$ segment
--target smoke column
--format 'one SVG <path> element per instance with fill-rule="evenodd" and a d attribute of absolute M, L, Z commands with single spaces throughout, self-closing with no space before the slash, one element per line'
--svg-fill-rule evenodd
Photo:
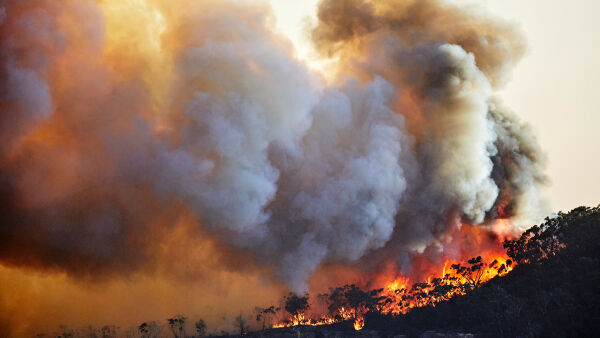
<path fill-rule="evenodd" d="M 3 215 L 0 230 L 0 263 L 5 266 L 42 271 L 63 272 L 77 280 L 99 281 L 142 272 L 173 273 L 194 280 L 215 272 L 252 270 L 281 281 L 295 292 L 305 292 L 308 280 L 323 264 L 339 264 L 377 269 L 391 262 L 404 271 L 412 266 L 412 256 L 434 248 L 442 254 L 456 249 L 450 235 L 462 224 L 489 227 L 499 218 L 527 225 L 546 211 L 537 191 L 545 184 L 545 159 L 532 134 L 495 96 L 524 52 L 526 46 L 517 28 L 489 17 L 474 8 L 464 8 L 441 0 L 401 1 L 323 0 L 310 34 L 319 53 L 337 60 L 330 80 L 326 80 L 295 58 L 291 43 L 273 30 L 275 17 L 263 2 L 167 0 L 93 1 L 0 0 L 0 207 Z M 176 249 L 190 241 L 202 244 L 202 253 Z"/>

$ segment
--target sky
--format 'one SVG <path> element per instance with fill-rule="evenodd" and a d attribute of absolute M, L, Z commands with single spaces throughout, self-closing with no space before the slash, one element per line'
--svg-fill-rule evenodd
<path fill-rule="evenodd" d="M 363 200 L 385 195 L 388 201 L 397 201 L 406 188 L 393 168 L 400 163 L 419 168 L 417 161 L 395 159 L 407 139 L 385 137 L 393 158 L 383 154 L 364 167 L 352 151 L 340 152 L 343 156 L 329 156 L 338 145 L 327 137 L 339 130 L 342 150 L 374 141 L 367 154 L 378 152 L 382 147 L 377 133 L 353 133 L 365 113 L 395 135 L 404 135 L 396 116 L 374 97 L 388 92 L 380 81 L 360 89 L 349 86 L 322 101 L 324 109 L 312 111 L 312 100 L 322 99 L 313 78 L 281 49 L 287 46 L 251 18 L 263 19 L 264 7 L 248 8 L 250 15 L 194 0 L 171 6 L 169 0 L 157 1 L 162 12 L 143 0 L 103 1 L 100 9 L 83 2 L 9 2 L 28 16 L 8 16 L 0 4 L 0 18 L 18 38 L 0 40 L 4 47 L 0 62 L 11 68 L 11 94 L 18 98 L 15 108 L 24 117 L 0 125 L 18 145 L 0 176 L 10 178 L 11 187 L 0 189 L 0 201 L 18 201 L 2 208 L 4 224 L 0 224 L 0 335 L 54 330 L 61 322 L 72 327 L 111 324 L 127 326 L 149 320 L 161 320 L 178 313 L 206 320 L 211 330 L 233 324 L 231 308 L 249 313 L 256 307 L 276 303 L 289 288 L 281 276 L 302 282 L 327 258 L 341 265 L 324 265 L 310 279 L 313 290 L 362 279 L 387 282 L 403 272 L 398 269 L 418 253 L 413 265 L 417 274 L 427 273 L 447 259 L 471 258 L 470 252 L 497 243 L 479 243 L 478 231 L 433 217 L 414 218 L 411 226 L 401 227 L 378 219 L 395 219 L 397 204 L 387 204 L 376 222 L 359 217 Z M 599 90 L 600 24 L 596 22 L 600 1 L 482 0 L 447 0 L 478 6 L 521 27 L 529 42 L 529 51 L 513 72 L 511 82 L 499 93 L 518 116 L 532 126 L 549 158 L 547 173 L 553 183 L 544 191 L 553 210 L 567 210 L 580 205 L 598 205 L 600 188 L 594 174 L 600 171 L 597 94 Z M 271 2 L 279 30 L 293 41 L 297 55 L 316 71 L 326 70 L 330 63 L 317 58 L 305 31 L 315 16 L 318 0 L 262 0 Z M 275 175 L 264 145 L 275 140 L 291 142 L 304 134 L 311 140 L 304 175 L 298 175 L 294 161 Z M 355 265 L 395 256 L 399 264 L 381 266 L 382 276 L 343 265 L 365 253 L 370 244 L 387 241 L 389 246 Z M 244 173 L 240 175 L 210 177 L 215 150 L 223 150 L 225 173 Z M 276 232 L 265 234 L 263 208 L 270 205 L 285 222 L 272 222 Z M 238 105 L 236 95 L 223 96 L 228 88 L 269 112 L 287 111 L 291 119 L 265 114 L 253 105 Z M 296 176 L 309 181 L 306 198 L 296 199 Z M 458 159 L 459 168 L 472 169 L 489 160 L 486 152 L 483 161 Z M 513 174 L 533 181 L 538 168 L 524 167 Z M 307 129 L 307 113 L 318 117 L 325 128 Z M 321 163 L 341 167 L 326 175 L 313 175 Z M 202 107 L 209 105 L 231 119 L 231 127 Z M 369 172 L 370 167 L 391 172 L 392 184 Z M 376 105 L 353 115 L 354 99 Z M 435 205 L 421 212 L 427 216 L 445 213 L 445 208 Z M 207 44 L 203 39 L 224 34 L 223 43 Z M 358 196 L 345 205 L 334 198 L 341 195 Z M 270 204 L 275 187 L 286 199 Z M 32 73 L 13 65 L 22 56 Z M 241 135 L 252 140 L 248 149 L 239 146 Z M 366 187 L 382 189 L 382 194 L 362 194 Z M 67 13 L 59 20 L 45 20 L 47 14 Z M 443 251 L 435 235 L 441 232 L 448 251 Z M 306 221 L 294 222 L 294 211 L 301 210 Z M 460 155 L 472 155 L 470 138 Z M 442 185 L 433 192 L 445 195 L 452 188 Z M 249 157 L 257 174 L 246 175 Z M 454 140 L 466 133 L 458 129 L 447 137 Z M 343 170 L 346 162 L 356 164 L 356 172 Z M 243 24 L 231 26 L 230 12 Z M 175 152 L 169 142 L 182 136 Z M 488 141 L 487 134 L 473 133 L 478 140 Z M 454 183 L 456 176 L 449 175 L 441 183 Z M 57 71 L 46 74 L 46 61 Z M 11 148 L 12 144 L 2 142 L 0 151 Z M 65 35 L 75 41 L 63 47 Z M 494 203 L 497 195 L 483 195 Z M 493 226 L 508 228 L 503 220 Z M 440 224 L 448 226 L 447 232 L 440 231 Z M 249 26 L 254 34 L 242 34 Z M 340 115 L 348 124 L 340 127 Z M 322 188 L 320 181 L 334 182 Z M 207 83 L 196 80 L 202 73 Z"/>
<path fill-rule="evenodd" d="M 511 81 L 499 93 L 507 105 L 524 121 L 530 124 L 548 157 L 547 173 L 551 182 L 544 193 L 553 211 L 567 211 L 580 205 L 595 206 L 600 202 L 600 182 L 597 175 L 600 171 L 600 104 L 598 98 L 600 91 L 600 24 L 596 15 L 600 10 L 600 1 L 590 0 L 561 1 L 557 0 L 474 0 L 458 1 L 470 5 L 481 6 L 484 10 L 497 17 L 512 21 L 522 29 L 528 42 L 528 52 L 514 70 Z M 315 19 L 317 0 L 271 0 L 280 30 L 294 42 L 299 57 L 307 59 L 314 68 L 324 67 L 323 63 L 314 62 L 314 55 L 305 34 L 306 22 Z"/>

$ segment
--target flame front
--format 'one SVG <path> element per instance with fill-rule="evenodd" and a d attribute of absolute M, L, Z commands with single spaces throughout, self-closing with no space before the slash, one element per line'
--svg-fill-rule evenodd
<path fill-rule="evenodd" d="M 507 275 L 513 269 L 514 265 L 507 255 L 502 255 L 473 258 L 466 263 L 446 260 L 440 272 L 428 276 L 425 282 L 413 282 L 407 277 L 401 276 L 385 284 L 379 293 L 380 303 L 374 308 L 381 314 L 401 315 L 405 314 L 411 309 L 426 306 L 436 306 L 438 302 L 446 301 L 458 295 L 462 295 L 494 278 Z M 274 325 L 273 328 L 278 328 L 303 325 L 314 326 L 325 325 L 347 321 L 353 321 L 354 330 L 360 330 L 365 326 L 366 308 L 355 308 L 341 307 L 335 316 L 326 315 L 318 319 L 307 318 L 304 313 L 294 316 L 289 319 Z M 405 286 L 413 284 L 410 290 Z"/>
<path fill-rule="evenodd" d="M 392 300 L 390 303 L 382 307 L 381 312 L 385 314 L 404 314 L 412 308 L 430 305 L 435 306 L 436 303 L 447 300 L 455 296 L 464 294 L 469 290 L 494 278 L 499 276 L 503 276 L 512 271 L 513 265 L 506 255 L 491 258 L 490 264 L 486 264 L 471 278 L 465 277 L 452 268 L 447 271 L 447 267 L 458 263 L 446 261 L 441 272 L 441 277 L 428 277 L 426 283 L 414 283 L 411 289 L 406 288 L 407 283 L 405 278 L 401 277 L 397 280 L 391 282 L 386 285 L 384 296 Z M 420 293 L 418 297 L 410 297 L 416 292 Z M 453 288 L 443 288 L 450 285 Z"/>
<path fill-rule="evenodd" d="M 353 325 L 354 329 L 358 331 L 362 329 L 364 326 L 364 317 L 360 316 L 356 318 Z"/>

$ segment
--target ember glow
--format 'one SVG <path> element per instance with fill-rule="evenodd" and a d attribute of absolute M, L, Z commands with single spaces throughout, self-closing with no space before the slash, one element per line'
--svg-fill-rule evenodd
<path fill-rule="evenodd" d="M 384 311 L 400 313 L 419 304 L 397 305 L 403 289 L 417 282 L 446 285 L 469 284 L 451 266 L 480 255 L 486 265 L 477 280 L 491 279 L 502 264 L 509 269 L 498 245 L 503 238 L 514 235 L 546 212 L 538 191 L 545 183 L 545 158 L 528 126 L 518 121 L 496 95 L 525 49 L 520 32 L 512 25 L 442 0 L 406 1 L 321 0 L 317 19 L 307 31 L 321 58 L 335 63 L 324 76 L 297 58 L 289 40 L 275 29 L 275 18 L 267 2 L 246 1 L 140 0 L 72 0 L 66 1 L 0 0 L 1 76 L 0 172 L 3 219 L 0 229 L 0 259 L 7 281 L 12 273 L 33 282 L 40 273 L 52 281 L 65 280 L 64 295 L 71 288 L 83 288 L 82 294 L 119 287 L 105 299 L 118 299 L 137 283 L 158 286 L 147 307 L 156 318 L 167 317 L 176 304 L 164 305 L 176 285 L 194 285 L 208 293 L 184 305 L 216 327 L 221 314 L 247 311 L 254 299 L 234 300 L 252 286 L 256 298 L 274 300 L 287 288 L 298 295 L 356 281 L 365 286 L 384 288 L 395 303 Z M 93 314 L 80 314 L 86 296 L 70 301 L 75 308 L 55 318 L 41 305 L 24 320 L 2 324 L 0 334 L 34 335 L 37 321 L 49 326 L 77 318 L 76 323 L 94 322 Z M 357 330 L 364 326 L 362 308 L 338 309 L 341 319 L 353 318 Z M 106 310 L 106 320 L 139 321 L 125 306 L 120 312 Z M 25 292 L 33 303 L 60 306 L 62 300 Z M 291 323 L 317 325 L 338 319 L 311 320 L 299 315 Z M 19 303 L 8 299 L 0 310 L 9 314 Z M 432 293 L 431 285 L 420 291 Z"/>
<path fill-rule="evenodd" d="M 377 294 L 380 298 L 375 308 L 379 313 L 398 315 L 406 314 L 410 309 L 425 306 L 434 306 L 438 303 L 466 293 L 468 291 L 494 278 L 503 276 L 511 272 L 515 264 L 505 255 L 486 259 L 479 256 L 467 262 L 464 266 L 459 262 L 452 262 L 446 261 L 440 275 L 428 277 L 425 282 L 415 282 L 406 277 L 401 276 L 386 284 Z M 365 321 L 366 308 L 341 307 L 336 314 L 313 314 L 309 317 L 308 313 L 300 313 L 272 326 L 275 328 L 290 327 L 302 325 L 318 326 L 347 321 L 352 321 L 355 330 L 360 330 L 364 327 Z"/>
<path fill-rule="evenodd" d="M 461 232 L 470 239 L 477 238 L 485 238 L 476 244 L 480 255 L 467 260 L 453 260 L 445 259 L 441 268 L 435 264 L 429 264 L 427 269 L 412 278 L 404 275 L 397 276 L 383 285 L 376 285 L 376 290 L 372 291 L 377 303 L 358 307 L 342 306 L 333 313 L 319 313 L 314 311 L 298 314 L 273 325 L 274 328 L 288 327 L 302 325 L 318 326 L 348 321 L 352 321 L 355 330 L 363 329 L 365 322 L 365 314 L 370 310 L 384 314 L 399 315 L 406 314 L 410 309 L 425 306 L 434 306 L 438 303 L 466 293 L 494 278 L 504 276 L 513 270 L 515 264 L 508 257 L 501 246 L 502 241 L 511 237 L 505 237 L 487 230 L 464 225 Z M 498 220 L 500 234 L 504 231 L 506 220 Z M 384 280 L 389 277 L 385 271 L 383 276 L 374 280 Z M 427 266 L 424 262 L 421 266 Z"/>

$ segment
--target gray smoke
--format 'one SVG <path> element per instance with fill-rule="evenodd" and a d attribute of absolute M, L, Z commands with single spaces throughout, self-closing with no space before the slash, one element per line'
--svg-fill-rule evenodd
<path fill-rule="evenodd" d="M 143 48 L 122 51 L 110 46 L 104 9 L 94 2 L 79 0 L 60 7 L 45 1 L 5 1 L 1 6 L 2 119 L 1 199 L 5 216 L 0 235 L 0 259 L 8 264 L 61 269 L 75 274 L 93 276 L 99 272 L 127 273 L 153 264 L 160 240 L 152 236 L 165 222 L 157 222 L 179 208 L 193 211 L 202 230 L 227 246 L 238 248 L 274 270 L 295 292 L 305 291 L 307 278 L 322 264 L 331 262 L 380 264 L 383 256 L 403 262 L 411 255 L 439 242 L 435 239 L 458 222 L 481 224 L 499 217 L 537 217 L 541 209 L 538 190 L 544 180 L 544 159 L 531 132 L 503 108 L 493 94 L 522 53 L 523 43 L 514 28 L 441 1 L 400 2 L 324 1 L 319 6 L 319 21 L 312 31 L 315 44 L 324 54 L 340 57 L 336 84 L 326 84 L 291 55 L 289 42 L 272 31 L 272 16 L 266 6 L 225 1 L 210 3 L 181 1 L 179 11 L 160 1 L 149 1 L 149 6 L 162 13 L 166 25 L 158 53 L 149 53 Z"/>

